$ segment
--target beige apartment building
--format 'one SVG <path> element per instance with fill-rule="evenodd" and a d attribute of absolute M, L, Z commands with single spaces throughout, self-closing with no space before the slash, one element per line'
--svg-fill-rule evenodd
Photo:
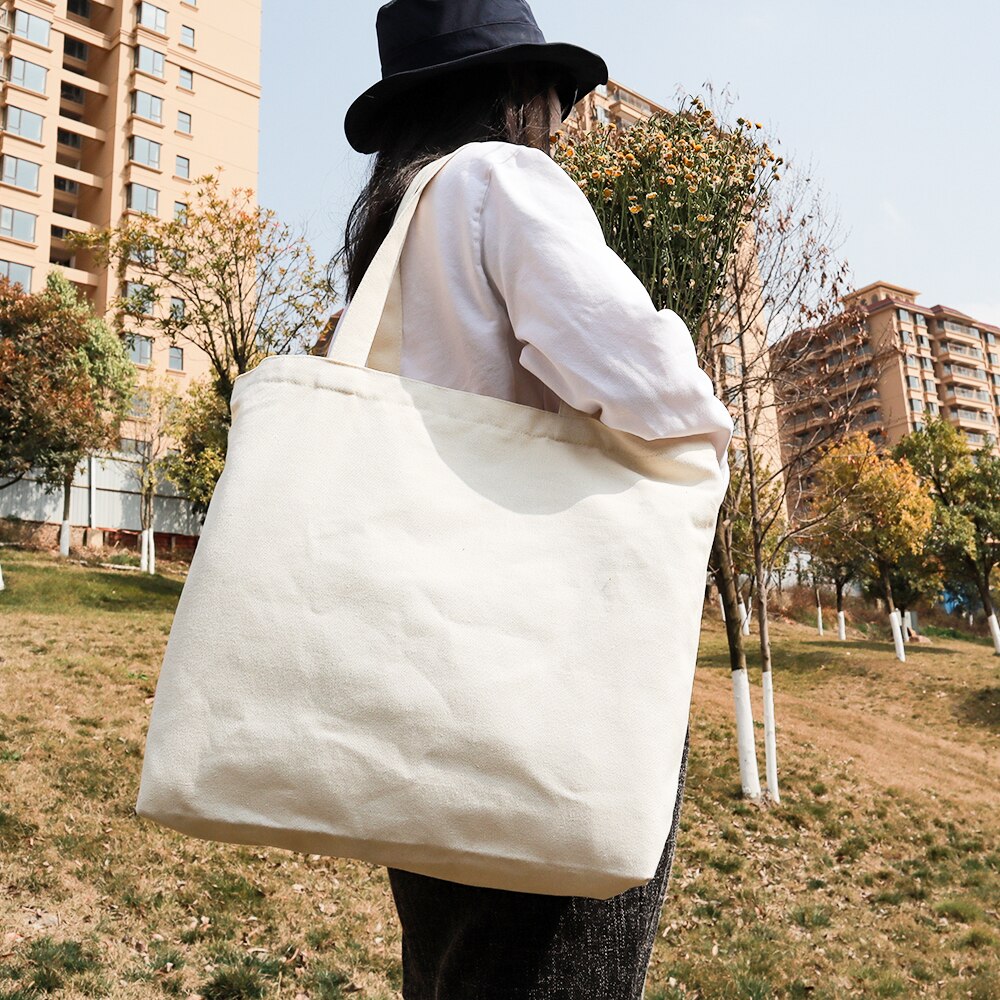
<path fill-rule="evenodd" d="M 1000 416 L 1000 327 L 978 321 L 953 308 L 917 304 L 919 292 L 879 280 L 844 297 L 845 308 L 860 307 L 862 329 L 846 331 L 834 325 L 820 338 L 811 338 L 803 363 L 825 386 L 830 404 L 816 407 L 813 402 L 800 406 L 779 401 L 784 443 L 791 444 L 815 434 L 841 402 L 850 427 L 866 432 L 879 447 L 890 447 L 937 415 L 954 424 L 974 449 L 997 441 Z"/>
<path fill-rule="evenodd" d="M 782 466 L 778 418 L 771 381 L 768 377 L 769 359 L 766 331 L 758 321 L 744 334 L 748 373 L 744 372 L 739 342 L 735 331 L 724 329 L 716 332 L 717 353 L 714 359 L 715 369 L 711 374 L 729 408 L 736 425 L 732 449 L 738 460 L 745 451 L 745 436 L 741 399 L 736 387 L 744 385 L 747 393 L 757 451 L 771 474 L 778 474 Z M 612 124 L 623 130 L 656 114 L 667 114 L 669 109 L 610 79 L 577 104 L 564 126 L 568 133 L 577 134 L 603 124 Z M 750 244 L 744 244 L 743 253 L 753 253 Z"/>
<path fill-rule="evenodd" d="M 0 135 L 0 272 L 33 292 L 43 287 L 48 270 L 58 266 L 87 295 L 100 315 L 120 293 L 117 277 L 68 245 L 66 235 L 114 226 L 126 213 L 152 213 L 165 220 L 184 212 L 198 177 L 221 167 L 223 186 L 257 188 L 259 123 L 261 0 L 15 0 L 0 6 L 2 60 L 2 131 Z M 187 344 L 170 345 L 149 330 L 137 334 L 131 355 L 138 368 L 175 380 L 180 392 L 209 369 L 205 356 Z M 93 468 L 80 490 L 89 492 L 72 522 L 109 527 L 135 520 L 114 499 L 95 497 Z M 11 496 L 2 499 L 19 506 L 19 517 L 51 521 L 46 505 L 36 498 Z M 178 302 L 160 302 L 156 309 L 183 308 Z"/>

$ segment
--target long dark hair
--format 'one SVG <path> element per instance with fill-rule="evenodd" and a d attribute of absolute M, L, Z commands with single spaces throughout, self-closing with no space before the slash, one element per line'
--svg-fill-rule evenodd
<path fill-rule="evenodd" d="M 470 142 L 496 140 L 548 150 L 550 128 L 548 94 L 551 87 L 562 90 L 553 70 L 541 65 L 523 64 L 512 66 L 485 67 L 453 74 L 416 87 L 405 95 L 383 125 L 383 143 L 373 162 L 370 176 L 347 219 L 344 247 L 338 256 L 346 273 L 348 298 L 353 296 L 376 252 L 388 232 L 403 195 L 416 174 L 424 165 Z"/>

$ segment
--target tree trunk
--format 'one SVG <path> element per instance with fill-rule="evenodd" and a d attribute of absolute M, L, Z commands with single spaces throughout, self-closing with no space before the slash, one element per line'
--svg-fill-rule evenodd
<path fill-rule="evenodd" d="M 68 557 L 70 553 L 71 529 L 70 521 L 71 493 L 75 469 L 70 471 L 64 481 L 64 489 L 63 518 L 60 528 L 59 543 L 61 557 Z"/>
<path fill-rule="evenodd" d="M 822 609 L 820 589 L 817 585 L 814 589 L 817 613 L 817 628 L 818 634 L 822 637 L 824 634 L 824 630 Z"/>
<path fill-rule="evenodd" d="M 5 591 L 5 584 L 2 569 L 2 565 L 0 565 L 0 592 Z"/>
<path fill-rule="evenodd" d="M 719 515 L 712 551 L 713 573 L 724 609 L 735 708 L 740 779 L 743 795 L 757 801 L 761 794 L 746 660 L 742 640 L 742 622 L 739 610 L 739 602 L 733 570 L 726 540 L 723 514 Z"/>
<path fill-rule="evenodd" d="M 846 581 L 842 578 L 835 579 L 838 626 L 838 639 L 841 641 L 846 641 L 846 618 L 844 610 L 843 599 L 844 589 Z"/>
<path fill-rule="evenodd" d="M 989 584 L 989 574 L 984 578 L 977 573 L 976 582 L 986 615 L 988 624 L 996 655 L 1000 655 L 1000 627 L 992 600 Z"/>
<path fill-rule="evenodd" d="M 884 594 L 889 612 L 889 621 L 897 659 L 901 662 L 905 662 L 906 658 L 900 615 L 894 604 L 888 567 L 881 564 L 880 569 L 880 575 L 884 590 Z"/>
<path fill-rule="evenodd" d="M 780 800 L 777 769 L 775 716 L 774 712 L 772 662 L 768 618 L 768 600 L 766 576 L 764 568 L 762 522 L 753 429 L 755 425 L 752 421 L 746 381 L 748 366 L 743 312 L 738 279 L 734 273 L 734 286 L 737 290 L 736 299 L 737 318 L 740 331 L 739 344 L 742 374 L 740 393 L 746 451 L 746 470 L 751 507 L 751 530 L 753 546 L 754 580 L 756 592 L 761 658 L 764 724 L 766 785 L 771 800 L 777 804 Z"/>

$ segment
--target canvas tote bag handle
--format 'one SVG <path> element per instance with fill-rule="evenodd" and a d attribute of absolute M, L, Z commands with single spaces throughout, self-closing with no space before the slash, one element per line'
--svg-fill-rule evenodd
<path fill-rule="evenodd" d="M 369 367 L 388 372 L 399 374 L 402 331 L 402 309 L 399 264 L 406 236 L 423 190 L 456 153 L 451 153 L 425 166 L 416 176 L 400 204 L 390 230 L 365 273 L 327 355 L 331 360 L 361 367 Z M 589 416 L 560 401 L 558 412 L 563 415 Z"/>
<path fill-rule="evenodd" d="M 382 356 L 379 363 L 372 357 L 372 366 L 399 373 L 398 358 L 401 330 L 401 310 L 399 306 L 398 267 L 406 236 L 423 190 L 452 157 L 454 152 L 426 165 L 414 178 L 400 205 L 391 228 L 368 268 L 353 298 L 328 354 L 329 358 L 335 361 L 360 367 L 368 365 L 374 342 L 388 305 L 393 316 L 386 316 L 386 325 L 394 328 L 386 331 L 385 343 L 380 345 Z"/>

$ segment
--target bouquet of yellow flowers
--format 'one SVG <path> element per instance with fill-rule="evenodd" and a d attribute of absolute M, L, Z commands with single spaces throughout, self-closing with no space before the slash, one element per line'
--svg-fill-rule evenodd
<path fill-rule="evenodd" d="M 555 159 L 577 183 L 593 205 L 608 242 L 643 282 L 658 308 L 671 308 L 685 320 L 696 339 L 704 317 L 723 291 L 726 270 L 766 197 L 783 161 L 757 135 L 761 126 L 741 118 L 733 128 L 722 126 L 700 98 L 694 96 L 676 113 L 655 116 L 622 130 L 609 123 L 572 139 L 560 131 L 553 139 Z"/>

